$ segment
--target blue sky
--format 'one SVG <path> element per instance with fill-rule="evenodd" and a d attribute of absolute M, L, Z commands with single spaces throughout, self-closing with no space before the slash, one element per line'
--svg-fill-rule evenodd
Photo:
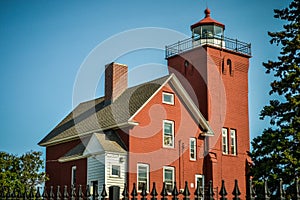
<path fill-rule="evenodd" d="M 66 115 L 71 111 L 74 105 L 73 93 L 76 80 L 83 62 L 94 48 L 116 34 L 136 28 L 151 27 L 167 28 L 191 36 L 190 25 L 198 21 L 204 17 L 204 10 L 207 4 L 211 11 L 212 17 L 226 25 L 225 36 L 252 43 L 252 57 L 250 61 L 249 80 L 249 94 L 250 126 L 251 138 L 260 134 L 264 127 L 268 126 L 268 122 L 259 120 L 259 113 L 263 106 L 268 103 L 271 77 L 266 75 L 261 63 L 270 59 L 275 59 L 279 52 L 280 48 L 269 44 L 269 38 L 266 31 L 276 31 L 282 28 L 282 22 L 273 18 L 273 8 L 284 8 L 289 1 L 282 1 L 266 0 L 262 1 L 218 0 L 189 0 L 181 1 L 177 0 L 127 1 L 114 0 L 108 1 L 60 1 L 56 0 L 50 1 L 41 0 L 11 1 L 1 0 L 0 5 L 0 88 L 1 93 L 0 104 L 0 118 L 1 129 L 0 150 L 18 154 L 31 150 L 45 150 L 36 144 Z M 162 66 L 166 64 L 163 51 L 146 49 L 121 56 L 117 61 L 124 62 L 132 69 L 148 63 L 155 63 Z M 155 70 L 135 70 L 139 77 L 136 82 L 157 77 L 167 72 L 161 66 Z M 103 95 L 103 88 L 100 80 L 95 96 Z M 129 84 L 135 84 L 132 80 Z"/>

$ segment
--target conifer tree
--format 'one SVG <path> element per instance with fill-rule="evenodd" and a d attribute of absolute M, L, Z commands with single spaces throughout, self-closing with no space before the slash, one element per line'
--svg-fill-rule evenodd
<path fill-rule="evenodd" d="M 271 38 L 270 43 L 281 47 L 281 52 L 276 61 L 269 61 L 263 64 L 267 74 L 271 74 L 275 77 L 271 84 L 270 94 L 274 100 L 270 100 L 269 104 L 262 109 L 260 116 L 261 119 L 269 120 L 270 126 L 263 131 L 262 135 L 255 138 L 252 143 L 253 148 L 251 155 L 254 164 L 252 171 L 255 181 L 260 183 L 263 179 L 267 179 L 269 187 L 274 190 L 279 179 L 282 178 L 284 183 L 288 190 L 288 197 L 294 192 L 294 183 L 295 177 L 300 176 L 300 87 L 300 0 L 293 0 L 285 9 L 274 9 L 274 17 L 284 21 L 283 30 L 276 32 L 267 32 Z"/>

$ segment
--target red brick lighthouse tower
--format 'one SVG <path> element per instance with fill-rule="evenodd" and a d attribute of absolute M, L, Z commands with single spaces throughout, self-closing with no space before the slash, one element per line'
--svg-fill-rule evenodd
<path fill-rule="evenodd" d="M 246 194 L 248 159 L 247 152 L 250 148 L 249 133 L 248 100 L 248 79 L 249 59 L 251 56 L 251 45 L 237 40 L 224 37 L 225 25 L 215 20 L 210 17 L 210 9 L 205 9 L 205 18 L 195 24 L 191 25 L 192 37 L 174 44 L 166 47 L 166 59 L 168 60 L 169 72 L 175 74 L 192 97 L 193 101 L 199 108 L 204 117 L 207 119 L 214 131 L 214 136 L 205 138 L 206 143 L 202 156 L 206 159 L 203 168 L 206 184 L 209 180 L 213 180 L 213 187 L 219 191 L 221 187 L 221 179 L 225 180 L 228 193 L 233 192 L 234 180 L 238 180 L 240 190 L 242 194 Z"/>

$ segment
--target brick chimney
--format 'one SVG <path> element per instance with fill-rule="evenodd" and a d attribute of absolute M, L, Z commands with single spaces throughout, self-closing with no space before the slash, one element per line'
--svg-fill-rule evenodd
<path fill-rule="evenodd" d="M 116 100 L 127 88 L 128 84 L 128 69 L 127 65 L 126 65 L 113 62 L 107 65 L 106 64 L 105 75 L 105 101 L 109 101 L 112 102 Z"/>

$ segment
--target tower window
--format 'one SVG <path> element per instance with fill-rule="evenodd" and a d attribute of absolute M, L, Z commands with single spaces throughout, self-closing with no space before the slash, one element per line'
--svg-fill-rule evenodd
<path fill-rule="evenodd" d="M 228 154 L 228 139 L 227 135 L 228 133 L 228 129 L 226 128 L 222 128 L 222 150 L 223 154 Z"/>
<path fill-rule="evenodd" d="M 229 152 L 233 155 L 236 155 L 237 154 L 236 139 L 236 130 L 234 129 L 230 129 L 230 138 L 231 142 L 230 146 L 231 152 Z"/>
<path fill-rule="evenodd" d="M 174 94 L 165 92 L 163 92 L 162 95 L 162 102 L 166 104 L 174 105 Z"/>
<path fill-rule="evenodd" d="M 233 76 L 233 70 L 232 61 L 229 59 L 227 59 L 227 65 L 229 69 L 230 76 Z"/>

